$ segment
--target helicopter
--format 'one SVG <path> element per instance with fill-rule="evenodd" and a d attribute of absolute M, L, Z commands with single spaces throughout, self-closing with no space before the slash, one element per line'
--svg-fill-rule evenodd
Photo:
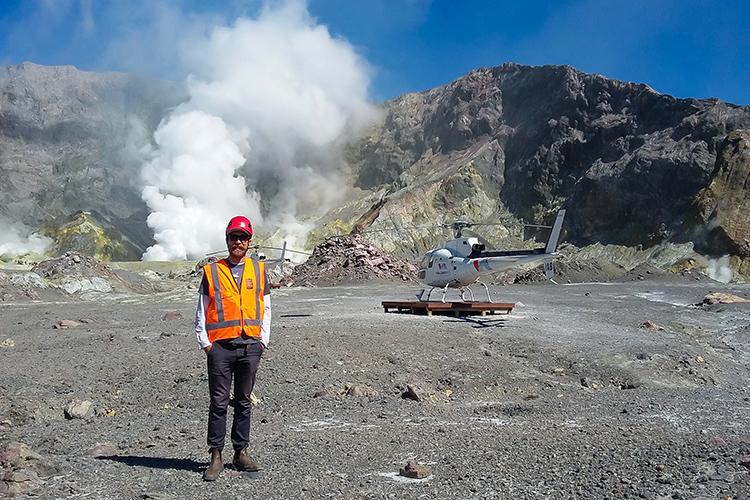
<path fill-rule="evenodd" d="M 444 304 L 448 288 L 459 288 L 461 295 L 461 299 L 466 301 L 465 294 L 468 290 L 471 301 L 475 301 L 474 294 L 470 286 L 476 283 L 482 285 L 486 291 L 488 302 L 492 302 L 487 284 L 480 281 L 480 277 L 525 264 L 544 264 L 545 277 L 554 282 L 554 260 L 566 211 L 562 208 L 557 215 L 546 246 L 528 250 L 509 250 L 503 251 L 487 250 L 487 241 L 480 237 L 463 235 L 463 229 L 484 224 L 475 224 L 462 220 L 458 220 L 449 225 L 454 230 L 454 238 L 448 241 L 442 246 L 428 251 L 423 257 L 420 264 L 417 277 L 424 284 L 430 288 L 425 301 L 430 301 L 431 293 L 437 288 L 442 288 L 442 296 L 441 300 Z M 418 300 L 424 301 L 425 287 L 417 296 Z M 551 227 L 534 225 L 533 227 Z"/>

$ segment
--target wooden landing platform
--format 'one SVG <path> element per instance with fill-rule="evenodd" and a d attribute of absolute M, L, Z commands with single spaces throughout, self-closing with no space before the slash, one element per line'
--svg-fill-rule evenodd
<path fill-rule="evenodd" d="M 431 317 L 434 314 L 453 315 L 457 316 L 466 315 L 480 315 L 509 314 L 512 310 L 515 304 L 511 303 L 467 302 L 448 302 L 432 301 L 428 302 L 422 301 L 382 301 L 382 305 L 385 313 L 392 312 L 415 314 L 424 314 Z"/>

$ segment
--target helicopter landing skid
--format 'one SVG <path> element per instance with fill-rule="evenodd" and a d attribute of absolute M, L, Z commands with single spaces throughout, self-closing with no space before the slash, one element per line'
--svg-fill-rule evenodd
<path fill-rule="evenodd" d="M 459 288 L 461 299 L 464 302 L 477 302 L 470 286 Z M 436 287 L 431 287 L 427 295 L 426 301 L 423 297 L 426 289 L 422 289 L 420 293 L 416 295 L 419 301 L 430 302 L 430 298 L 431 294 Z M 493 303 L 489 290 L 486 284 L 480 281 L 476 281 L 476 283 L 481 284 L 485 289 L 487 296 L 487 303 Z M 446 303 L 445 298 L 449 284 L 442 288 L 442 293 L 441 302 Z M 468 291 L 471 300 L 466 301 L 465 294 Z"/>
<path fill-rule="evenodd" d="M 423 297 L 425 290 L 426 289 L 422 289 L 420 293 L 416 296 L 419 301 L 428 302 L 430 301 L 430 297 L 432 292 L 436 287 L 431 287 L 427 295 L 426 301 Z M 442 303 L 446 303 L 445 298 L 449 284 L 446 284 L 442 289 L 443 291 L 441 301 Z"/>

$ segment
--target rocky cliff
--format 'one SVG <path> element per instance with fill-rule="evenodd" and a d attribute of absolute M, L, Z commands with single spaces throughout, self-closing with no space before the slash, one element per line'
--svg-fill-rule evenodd
<path fill-rule="evenodd" d="M 711 177 L 710 185 L 700 192 L 695 204 L 699 223 L 705 227 L 704 240 L 699 241 L 699 249 L 716 253 L 724 253 L 735 257 L 737 268 L 744 274 L 750 276 L 750 130 L 739 130 L 729 134 L 722 144 L 717 156 L 716 165 Z"/>
<path fill-rule="evenodd" d="M 374 192 L 383 224 L 417 224 L 461 215 L 484 221 L 512 220 L 539 224 L 550 220 L 557 209 L 567 207 L 566 240 L 580 246 L 594 243 L 647 247 L 667 242 L 684 243 L 692 240 L 708 255 L 739 254 L 738 247 L 708 236 L 708 220 L 691 217 L 697 196 L 711 184 L 712 199 L 725 200 L 712 219 L 729 228 L 732 242 L 747 238 L 747 185 L 735 164 L 743 162 L 742 134 L 726 136 L 734 130 L 750 128 L 750 109 L 713 99 L 679 99 L 658 93 L 646 85 L 616 81 L 563 66 L 532 67 L 506 63 L 496 68 L 479 69 L 445 86 L 414 94 L 408 94 L 386 104 L 386 116 L 350 154 L 350 160 L 356 167 L 356 185 Z M 377 228 L 379 218 L 370 216 Z"/>
<path fill-rule="evenodd" d="M 68 217 L 80 211 L 95 211 L 102 219 L 102 225 L 112 225 L 138 248 L 152 241 L 145 223 L 146 208 L 139 195 L 139 188 L 134 181 L 140 169 L 135 149 L 145 144 L 167 108 L 182 100 L 181 91 L 173 84 L 140 79 L 128 74 L 82 72 L 70 66 L 52 67 L 24 63 L 0 69 L 0 216 L 7 220 L 22 223 L 32 228 L 55 229 L 68 222 Z M 138 257 L 130 252 L 116 257 Z"/>

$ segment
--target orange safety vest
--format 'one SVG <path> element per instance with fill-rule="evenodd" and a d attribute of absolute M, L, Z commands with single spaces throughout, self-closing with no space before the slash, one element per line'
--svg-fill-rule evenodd
<path fill-rule="evenodd" d="M 205 312 L 206 328 L 208 339 L 212 343 L 218 340 L 231 339 L 243 336 L 261 339 L 261 328 L 264 312 L 264 297 L 266 285 L 265 280 L 264 263 L 254 258 L 246 258 L 241 282 L 242 286 L 238 288 L 237 283 L 225 259 L 204 266 L 203 270 L 208 288 L 209 303 Z"/>

